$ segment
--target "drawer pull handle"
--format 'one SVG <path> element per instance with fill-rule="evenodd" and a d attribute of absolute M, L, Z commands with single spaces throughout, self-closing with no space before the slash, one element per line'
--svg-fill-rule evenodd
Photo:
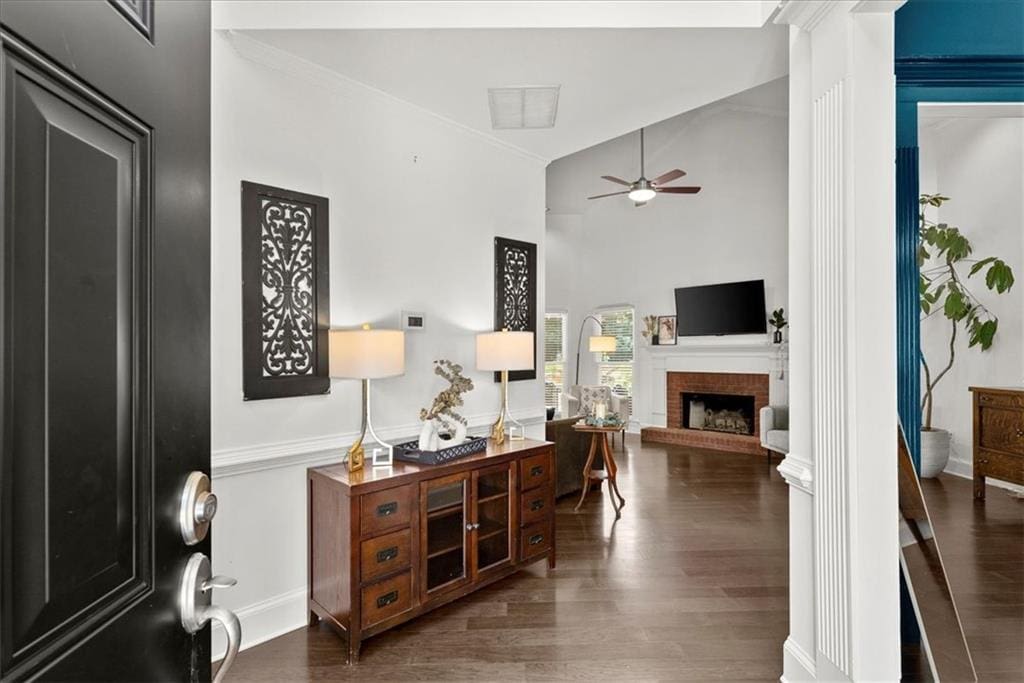
<path fill-rule="evenodd" d="M 398 546 L 393 546 L 377 552 L 376 557 L 378 563 L 383 563 L 394 559 L 398 557 L 399 551 Z"/>
<path fill-rule="evenodd" d="M 541 499 L 537 499 L 532 502 L 530 506 L 530 511 L 538 511 L 544 507 L 544 501 Z"/>
<path fill-rule="evenodd" d="M 544 538 L 543 534 L 535 534 L 529 538 L 529 545 L 536 545 L 542 542 Z"/>
<path fill-rule="evenodd" d="M 394 603 L 398 600 L 398 592 L 396 589 L 377 598 L 376 603 L 378 610 Z"/>
<path fill-rule="evenodd" d="M 530 476 L 539 476 L 543 474 L 544 470 L 543 466 L 538 465 L 531 468 L 530 472 Z"/>
<path fill-rule="evenodd" d="M 376 513 L 378 517 L 384 517 L 389 516 L 397 512 L 398 508 L 398 501 L 393 501 L 376 506 Z"/>

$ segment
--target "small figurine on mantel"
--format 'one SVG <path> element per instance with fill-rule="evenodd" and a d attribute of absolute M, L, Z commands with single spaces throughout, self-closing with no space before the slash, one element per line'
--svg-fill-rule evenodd
<path fill-rule="evenodd" d="M 458 445 L 466 441 L 468 421 L 454 410 L 464 404 L 462 395 L 474 389 L 472 380 L 462 375 L 463 367 L 448 360 L 436 360 L 434 364 L 434 373 L 448 381 L 450 385 L 436 396 L 429 409 L 420 409 L 420 419 L 424 423 L 420 433 L 418 446 L 421 451 L 436 451 L 441 448 Z"/>

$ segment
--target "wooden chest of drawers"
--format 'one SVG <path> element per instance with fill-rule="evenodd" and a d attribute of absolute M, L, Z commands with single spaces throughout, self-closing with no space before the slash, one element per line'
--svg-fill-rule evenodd
<path fill-rule="evenodd" d="M 555 562 L 554 498 L 554 446 L 548 442 L 518 441 L 496 446 L 491 442 L 486 452 L 439 466 L 424 466 L 398 462 L 391 468 L 369 468 L 350 474 L 342 464 L 308 469 L 309 519 L 309 609 L 311 626 L 321 618 L 348 636 L 349 662 L 357 660 L 361 641 L 516 572 L 522 566 L 545 558 L 553 569 Z"/>
<path fill-rule="evenodd" d="M 976 499 L 985 499 L 985 478 L 991 477 L 1024 486 L 1024 388 L 1000 388 L 970 387 L 973 397 L 973 460 L 974 494 Z"/>

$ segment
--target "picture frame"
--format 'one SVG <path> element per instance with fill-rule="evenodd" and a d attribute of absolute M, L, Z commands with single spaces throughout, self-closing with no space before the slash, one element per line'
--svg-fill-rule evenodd
<path fill-rule="evenodd" d="M 328 338 L 330 308 L 329 277 L 329 199 L 324 197 L 246 181 L 241 181 L 242 313 L 243 401 L 323 394 L 330 393 Z M 285 296 L 286 291 L 302 293 Z"/>
<path fill-rule="evenodd" d="M 658 338 L 657 346 L 677 345 L 677 316 L 672 315 L 666 316 L 658 316 L 657 332 Z"/>

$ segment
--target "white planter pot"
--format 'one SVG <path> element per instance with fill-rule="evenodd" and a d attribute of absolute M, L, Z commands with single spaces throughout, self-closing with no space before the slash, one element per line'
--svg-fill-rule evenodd
<path fill-rule="evenodd" d="M 951 436 L 950 432 L 942 429 L 933 429 L 929 431 L 922 430 L 920 433 L 921 467 L 920 477 L 925 478 L 931 478 L 935 477 L 944 470 L 949 460 Z"/>

